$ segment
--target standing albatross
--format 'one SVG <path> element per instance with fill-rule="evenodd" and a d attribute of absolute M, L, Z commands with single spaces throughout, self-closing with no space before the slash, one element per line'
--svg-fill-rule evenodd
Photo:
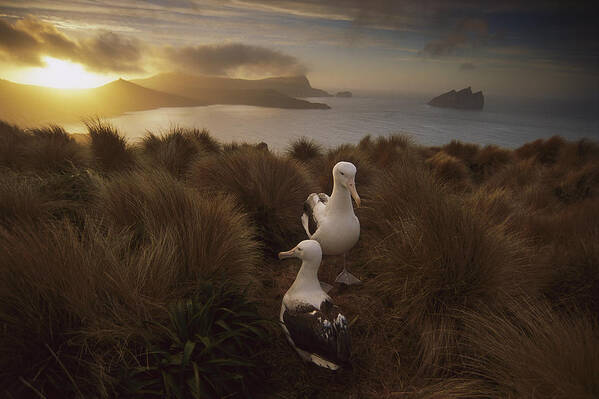
<path fill-rule="evenodd" d="M 304 240 L 291 250 L 279 253 L 279 259 L 294 257 L 302 259 L 302 264 L 295 280 L 283 298 L 280 314 L 280 320 L 287 339 L 303 360 L 311 362 L 321 367 L 336 370 L 349 361 L 350 353 L 350 342 L 349 327 L 346 319 L 337 306 L 333 304 L 330 297 L 322 290 L 317 275 L 322 257 L 322 252 L 319 242 L 312 240 Z"/>
<path fill-rule="evenodd" d="M 301 218 L 302 224 L 309 238 L 319 242 L 324 255 L 344 255 L 343 271 L 336 277 L 335 282 L 350 285 L 360 283 L 359 279 L 346 270 L 346 253 L 357 243 L 360 233 L 360 223 L 354 212 L 351 197 L 359 208 L 361 202 L 355 186 L 356 167 L 350 162 L 340 161 L 333 167 L 333 190 L 330 197 L 324 193 L 314 193 L 310 194 L 304 204 L 304 212 Z M 310 227 L 315 228 L 314 233 L 310 233 Z"/>

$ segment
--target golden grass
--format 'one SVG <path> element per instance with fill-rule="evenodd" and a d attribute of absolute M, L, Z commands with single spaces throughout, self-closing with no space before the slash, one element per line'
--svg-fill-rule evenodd
<path fill-rule="evenodd" d="M 127 170 L 131 168 L 135 161 L 134 155 L 125 138 L 110 124 L 99 119 L 91 119 L 85 121 L 91 141 L 91 150 L 96 164 L 99 169 L 105 172 L 109 172 Z"/>
<path fill-rule="evenodd" d="M 254 239 L 255 231 L 249 224 L 246 216 L 237 210 L 234 200 L 227 195 L 204 196 L 182 184 L 165 172 L 154 170 L 146 170 L 121 174 L 102 181 L 94 206 L 96 216 L 104 222 L 119 229 L 127 229 L 134 234 L 131 250 L 134 256 L 133 262 L 142 262 L 143 270 L 136 266 L 129 269 L 123 269 L 123 273 L 131 272 L 135 275 L 122 278 L 137 279 L 137 287 L 141 294 L 161 298 L 178 297 L 205 281 L 227 281 L 242 290 L 249 287 L 254 292 L 256 288 L 255 273 L 259 258 L 258 245 Z"/>
<path fill-rule="evenodd" d="M 190 185 L 210 196 L 218 197 L 218 193 L 228 193 L 233 195 L 237 201 L 250 216 L 258 229 L 260 239 L 265 243 L 264 248 L 270 253 L 276 254 L 280 251 L 289 249 L 300 241 L 304 234 L 300 221 L 303 204 L 309 193 L 317 190 L 305 167 L 294 160 L 278 157 L 267 151 L 251 148 L 245 151 L 240 150 L 227 153 L 220 156 L 200 160 L 192 165 L 188 180 Z"/>
<path fill-rule="evenodd" d="M 162 338 L 170 320 L 167 309 L 202 292 L 206 283 L 233 287 L 237 294 L 257 299 L 261 316 L 276 322 L 282 297 L 296 276 L 298 263 L 265 257 L 290 248 L 305 237 L 299 219 L 308 193 L 332 190 L 331 168 L 340 160 L 352 161 L 358 168 L 356 181 L 364 206 L 356 211 L 362 225 L 360 243 L 348 254 L 348 267 L 363 279 L 361 287 L 335 287 L 330 293 L 352 323 L 352 367 L 336 373 L 301 363 L 274 322 L 270 339 L 257 341 L 258 359 L 265 364 L 263 384 L 250 386 L 252 397 L 413 398 L 596 397 L 599 284 L 598 144 L 590 140 L 569 142 L 557 137 L 530 143 L 514 151 L 453 141 L 442 147 L 419 147 L 404 136 L 366 137 L 357 145 L 345 145 L 321 151 L 304 142 L 291 144 L 289 154 L 276 155 L 264 144 L 217 143 L 206 131 L 173 128 L 168 136 L 152 136 L 139 146 L 130 146 L 116 130 L 97 120 L 89 145 L 73 143 L 60 127 L 26 131 L 0 122 L 0 326 L 0 392 L 7 397 L 61 397 L 122 397 L 134 371 L 148 364 L 148 341 L 169 352 L 174 346 Z M 341 268 L 341 259 L 326 257 L 319 275 L 329 282 Z M 49 155 L 39 155 L 45 145 Z"/>

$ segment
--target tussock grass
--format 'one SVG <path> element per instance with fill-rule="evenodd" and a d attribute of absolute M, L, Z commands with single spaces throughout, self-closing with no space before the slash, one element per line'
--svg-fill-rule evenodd
<path fill-rule="evenodd" d="M 19 169 L 26 165 L 27 161 L 27 147 L 32 138 L 16 126 L 0 121 L 0 167 L 15 169 Z"/>
<path fill-rule="evenodd" d="M 112 259 L 106 249 L 118 244 L 116 240 L 109 244 L 114 235 L 104 237 L 98 234 L 86 234 L 82 237 L 79 231 L 65 221 L 37 224 L 21 223 L 10 231 L 0 228 L 0 246 L 3 250 L 3 255 L 0 259 L 0 321 L 2 325 L 0 344 L 0 381 L 3 393 L 15 397 L 38 397 L 36 391 L 45 397 L 85 397 L 84 392 L 95 395 L 106 395 L 107 389 L 102 370 L 102 365 L 94 361 L 94 354 L 82 341 L 81 330 L 88 321 L 94 322 L 109 304 L 104 301 L 109 284 L 102 275 Z"/>
<path fill-rule="evenodd" d="M 128 145 L 126 139 L 110 124 L 99 119 L 90 119 L 85 121 L 86 126 L 91 139 L 91 150 L 98 168 L 106 172 L 122 171 L 130 169 L 135 164 L 135 158 L 132 150 Z"/>
<path fill-rule="evenodd" d="M 301 137 L 290 144 L 290 145 L 286 151 L 287 156 L 288 156 L 299 161 L 306 162 L 319 157 L 323 156 L 323 151 L 322 146 L 317 143 L 313 140 L 306 137 Z"/>
<path fill-rule="evenodd" d="M 528 143 L 517 149 L 515 151 L 516 156 L 523 158 L 532 158 L 543 164 L 554 164 L 558 159 L 560 151 L 565 143 L 564 139 L 558 136 L 554 136 L 546 140 L 539 139 L 531 143 Z"/>
<path fill-rule="evenodd" d="M 86 167 L 89 162 L 88 155 L 84 150 L 62 127 L 56 126 L 50 126 L 45 128 L 39 128 L 31 130 L 33 138 L 28 149 L 29 164 L 35 169 L 40 171 L 44 171 L 48 170 L 62 172 L 74 168 Z"/>
<path fill-rule="evenodd" d="M 168 132 L 158 136 L 148 132 L 144 138 L 142 143 L 143 151 L 148 159 L 151 166 L 160 166 L 164 168 L 174 176 L 180 178 L 186 174 L 192 162 L 202 156 L 217 154 L 221 151 L 221 145 L 213 138 L 212 138 L 207 130 L 190 129 L 186 129 L 175 127 Z"/>
<path fill-rule="evenodd" d="M 427 159 L 425 162 L 437 177 L 445 181 L 459 189 L 463 189 L 469 186 L 470 173 L 465 164 L 459 159 L 448 154 L 443 151 L 439 151 L 433 156 Z"/>
<path fill-rule="evenodd" d="M 85 149 L 74 140 L 62 127 L 54 126 L 33 129 L 25 131 L 0 121 L 0 167 L 5 167 L 14 170 L 32 170 L 39 173 L 52 172 L 62 172 L 69 169 L 84 167 L 89 163 L 89 157 Z"/>
<path fill-rule="evenodd" d="M 321 191 L 329 194 L 332 192 L 333 184 L 332 169 L 339 161 L 347 161 L 353 163 L 357 169 L 357 173 L 355 178 L 357 191 L 361 193 L 365 191 L 370 183 L 375 179 L 376 171 L 369 159 L 368 155 L 354 146 L 346 144 L 330 150 L 322 157 L 314 159 L 309 165 L 313 175 L 316 177 L 316 181 Z"/>
<path fill-rule="evenodd" d="M 301 142 L 296 155 L 271 152 L 266 144 L 218 143 L 205 131 L 174 128 L 165 136 L 147 136 L 146 141 L 131 147 L 114 128 L 96 119 L 91 125 L 92 140 L 78 144 L 60 127 L 25 130 L 0 122 L 0 397 L 146 397 L 152 389 L 156 396 L 174 395 L 179 388 L 191 397 L 201 390 L 204 397 L 232 394 L 265 397 L 406 397 L 415 398 L 596 397 L 599 278 L 598 183 L 599 146 L 593 141 L 568 142 L 559 137 L 532 142 L 514 151 L 453 141 L 444 147 L 421 147 L 404 136 L 366 137 L 357 145 L 345 145 L 319 152 Z M 301 363 L 275 324 L 263 330 L 263 319 L 277 321 L 282 297 L 296 276 L 298 264 L 262 256 L 291 248 L 304 237 L 299 218 L 308 193 L 332 190 L 331 168 L 340 160 L 352 161 L 358 167 L 357 186 L 364 206 L 356 211 L 361 223 L 361 239 L 348 258 L 348 267 L 363 279 L 361 287 L 334 287 L 330 294 L 352 323 L 353 367 L 335 374 Z M 320 275 L 329 282 L 341 267 L 341 259 L 325 259 Z M 259 384 L 253 381 L 251 364 L 260 364 Z"/>
<path fill-rule="evenodd" d="M 200 160 L 191 167 L 188 183 L 211 197 L 223 192 L 232 194 L 250 216 L 259 233 L 259 237 L 265 243 L 264 248 L 274 254 L 298 243 L 303 235 L 300 219 L 303 203 L 309 193 L 317 191 L 306 169 L 294 160 L 278 157 L 266 151 L 251 149 L 244 151 L 236 151 L 219 156 Z"/>
<path fill-rule="evenodd" d="M 474 160 L 481 148 L 478 145 L 470 143 L 463 143 L 453 139 L 450 143 L 440 148 L 448 154 L 454 157 L 462 160 L 466 165 L 470 167 L 474 164 Z"/>
<path fill-rule="evenodd" d="M 0 226 L 7 228 L 14 224 L 25 222 L 33 222 L 66 217 L 73 221 L 80 221 L 81 213 L 89 201 L 94 188 L 91 177 L 87 172 L 75 169 L 64 173 L 47 174 L 42 178 L 33 174 L 25 174 L 8 171 L 0 175 Z"/>
<path fill-rule="evenodd" d="M 510 302 L 508 308 L 499 312 L 495 309 L 482 308 L 466 314 L 464 319 L 467 327 L 466 343 L 477 350 L 478 355 L 465 359 L 467 366 L 471 372 L 488 380 L 493 388 L 485 397 L 495 398 L 516 397 L 589 398 L 596 397 L 599 392 L 599 340 L 597 320 L 580 314 L 558 315 L 546 303 L 520 300 Z"/>
<path fill-rule="evenodd" d="M 223 195 L 203 196 L 179 182 L 167 173 L 155 169 L 121 174 L 102 182 L 94 206 L 97 216 L 110 225 L 120 229 L 127 229 L 134 234 L 132 248 L 134 265 L 123 272 L 122 278 L 137 280 L 137 289 L 146 295 L 162 298 L 177 297 L 195 289 L 202 281 L 227 281 L 241 290 L 249 287 L 251 291 L 256 289 L 255 271 L 259 258 L 258 245 L 254 239 L 255 231 L 250 225 L 245 215 L 238 211 L 232 198 Z"/>
<path fill-rule="evenodd" d="M 368 283 L 372 291 L 388 304 L 392 317 L 402 321 L 397 332 L 414 341 L 416 352 L 413 356 L 416 370 L 427 375 L 445 375 L 456 360 L 463 327 L 457 309 L 475 309 L 482 303 L 495 304 L 505 292 L 516 293 L 525 286 L 528 291 L 535 289 L 526 259 L 527 253 L 523 243 L 508 234 L 501 226 L 494 225 L 481 218 L 439 186 L 426 170 L 408 165 L 401 165 L 389 171 L 376 188 L 372 202 L 373 214 L 366 214 L 369 226 L 375 226 L 374 234 L 367 239 L 374 247 L 367 269 L 373 276 Z"/>

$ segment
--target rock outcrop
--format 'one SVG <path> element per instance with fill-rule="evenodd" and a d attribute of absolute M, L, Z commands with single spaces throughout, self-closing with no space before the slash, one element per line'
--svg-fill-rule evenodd
<path fill-rule="evenodd" d="M 349 98 L 352 97 L 352 93 L 349 91 L 341 91 L 336 94 L 336 98 L 337 97 Z"/>
<path fill-rule="evenodd" d="M 471 87 L 466 88 L 458 91 L 452 90 L 432 99 L 428 104 L 432 106 L 448 108 L 475 110 L 482 110 L 484 106 L 484 97 L 482 91 L 479 91 L 475 93 L 472 92 Z"/>

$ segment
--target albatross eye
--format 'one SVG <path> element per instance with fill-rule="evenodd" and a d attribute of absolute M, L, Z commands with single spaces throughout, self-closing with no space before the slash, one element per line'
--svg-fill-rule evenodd
<path fill-rule="evenodd" d="M 342 172 L 339 173 L 343 176 L 346 175 Z"/>

